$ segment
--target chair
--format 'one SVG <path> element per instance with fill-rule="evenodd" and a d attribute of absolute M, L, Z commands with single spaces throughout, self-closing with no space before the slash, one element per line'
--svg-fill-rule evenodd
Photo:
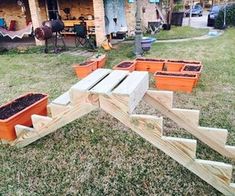
<path fill-rule="evenodd" d="M 80 47 L 79 46 L 83 47 L 87 47 L 94 50 L 96 48 L 95 44 L 95 40 L 90 36 L 87 33 L 86 25 L 83 23 L 84 24 L 74 25 L 75 39 L 75 43 L 76 47 Z"/>

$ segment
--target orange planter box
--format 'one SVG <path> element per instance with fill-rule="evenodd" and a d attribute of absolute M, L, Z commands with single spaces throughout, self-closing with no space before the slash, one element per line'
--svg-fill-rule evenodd
<path fill-rule="evenodd" d="M 14 109 L 12 108 L 17 107 L 18 102 L 22 101 L 22 99 L 24 100 L 30 96 L 35 95 L 42 95 L 42 96 L 39 100 L 32 104 L 19 111 L 13 115 L 8 114 L 7 116 L 10 116 L 5 119 L 0 119 L 0 139 L 4 139 L 10 141 L 15 140 L 16 138 L 15 125 L 19 124 L 20 125 L 28 126 L 32 126 L 31 116 L 34 114 L 41 115 L 47 115 L 47 113 L 48 95 L 39 93 L 28 93 L 12 101 L 7 103 L 4 105 L 0 107 L 0 114 L 4 113 L 6 117 L 6 110 L 7 111 L 11 110 L 9 108 Z"/>
<path fill-rule="evenodd" d="M 155 82 L 155 86 L 159 89 L 165 90 L 180 91 L 184 92 L 191 93 L 196 81 L 197 81 L 197 74 L 184 73 L 174 72 L 167 72 L 163 71 L 165 72 L 157 72 L 154 74 Z"/>
<path fill-rule="evenodd" d="M 79 64 L 73 65 L 74 70 L 78 78 L 83 78 L 90 74 L 91 73 L 95 70 L 97 69 L 97 61 L 89 61 Z"/>
<path fill-rule="evenodd" d="M 164 71 L 176 72 L 180 72 L 185 63 L 183 62 L 185 61 L 177 60 L 168 59 L 168 61 L 167 59 L 164 65 Z"/>
<path fill-rule="evenodd" d="M 197 84 L 201 74 L 203 67 L 203 65 L 197 64 L 199 65 L 195 64 L 185 64 L 182 69 L 181 72 L 184 73 L 197 74 L 197 76 L 198 76 L 196 81 L 194 85 L 195 88 Z"/>
<path fill-rule="evenodd" d="M 135 67 L 136 61 L 123 61 L 117 65 L 112 68 L 115 70 L 124 70 L 131 71 L 129 72 L 135 71 Z"/>
<path fill-rule="evenodd" d="M 97 63 L 97 68 L 103 68 L 105 65 L 107 59 L 106 55 L 102 55 L 96 58 L 90 60 L 92 61 L 96 61 Z"/>
<path fill-rule="evenodd" d="M 157 59 L 145 58 L 137 58 L 136 61 L 136 70 L 139 71 L 148 71 L 152 73 L 154 73 L 158 71 L 162 71 L 164 63 L 165 63 L 165 60 L 161 59 Z"/>

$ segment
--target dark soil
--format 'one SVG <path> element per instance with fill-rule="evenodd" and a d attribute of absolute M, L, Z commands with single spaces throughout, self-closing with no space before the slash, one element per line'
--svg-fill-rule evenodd
<path fill-rule="evenodd" d="M 162 75 L 173 76 L 186 77 L 194 77 L 197 75 L 189 74 L 179 74 L 171 73 L 167 73 L 157 72 L 157 75 Z"/>
<path fill-rule="evenodd" d="M 201 67 L 202 66 L 193 66 L 187 65 L 185 66 L 183 71 L 196 71 L 196 72 L 200 71 Z"/>
<path fill-rule="evenodd" d="M 95 61 L 86 61 L 88 62 L 84 62 L 80 64 L 80 66 L 84 66 L 92 63 Z"/>
<path fill-rule="evenodd" d="M 118 64 L 118 66 L 117 67 L 121 68 L 125 68 L 129 67 L 134 63 L 132 62 L 125 62 Z"/>
<path fill-rule="evenodd" d="M 160 59 L 155 59 L 147 58 L 149 59 L 145 58 L 138 58 L 135 60 L 144 61 L 150 61 L 159 62 L 163 62 L 166 60 Z"/>
<path fill-rule="evenodd" d="M 0 108 L 0 120 L 4 120 L 9 118 L 10 117 L 26 108 L 31 105 L 45 97 L 47 95 L 37 94 L 30 94 L 28 95 L 14 100 L 14 101 L 7 105 Z"/>
<path fill-rule="evenodd" d="M 169 60 L 166 62 L 179 63 L 185 63 L 185 61 L 175 60 Z"/>
<path fill-rule="evenodd" d="M 191 64 L 200 64 L 200 62 L 196 61 L 190 61 L 184 60 L 186 61 L 182 60 L 168 60 L 167 62 L 181 63 L 182 63 L 186 64 L 184 63 Z"/>

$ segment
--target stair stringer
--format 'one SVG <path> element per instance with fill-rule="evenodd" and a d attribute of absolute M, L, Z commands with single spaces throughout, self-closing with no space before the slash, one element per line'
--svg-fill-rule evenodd
<path fill-rule="evenodd" d="M 235 159 L 235 148 L 232 147 L 234 146 L 227 146 L 226 143 L 228 131 L 225 129 L 220 129 L 205 127 L 201 127 L 198 125 L 199 115 L 199 111 L 195 110 L 191 110 L 181 109 L 169 107 L 170 106 L 172 106 L 173 97 L 170 98 L 172 99 L 168 99 L 163 102 L 163 98 L 167 92 L 160 91 L 148 90 L 145 95 L 143 99 L 145 102 L 153 107 L 164 115 L 172 120 L 180 126 L 203 142 L 213 149 L 220 153 L 221 155 L 229 157 L 233 159 Z M 166 103 L 166 102 L 170 102 L 171 103 Z"/>
<path fill-rule="evenodd" d="M 111 97 L 100 95 L 99 98 L 100 104 L 100 108 L 114 117 L 122 123 L 134 131 L 139 135 L 148 141 L 156 147 L 185 167 L 205 181 L 211 185 L 216 189 L 226 195 L 235 195 L 234 185 L 230 182 L 232 174 L 232 165 L 220 162 L 210 161 L 195 159 L 193 155 L 192 150 L 186 151 L 184 146 L 176 145 L 170 141 L 174 140 L 170 136 L 168 141 L 167 136 L 162 136 L 162 118 L 146 115 L 130 115 L 124 111 L 121 110 L 116 104 L 116 99 L 114 102 Z M 194 143 L 194 140 L 191 140 L 191 143 Z M 192 148 L 196 150 L 196 146 Z M 186 140 L 185 138 L 181 140 Z M 181 138 L 176 139 L 180 140 Z M 188 146 L 192 146 L 192 144 Z M 190 140 L 187 141 L 190 142 Z"/>
<path fill-rule="evenodd" d="M 72 106 L 70 105 L 66 106 L 66 110 L 58 116 L 53 117 L 50 121 L 46 120 L 49 117 L 44 117 L 45 119 L 45 123 L 42 123 L 43 116 L 40 123 L 42 125 L 39 130 L 38 128 L 37 130 L 33 129 L 35 131 L 27 131 L 21 132 L 17 138 L 17 139 L 10 143 L 11 146 L 22 147 L 24 147 L 45 136 L 56 131 L 58 129 L 81 117 L 89 113 L 98 108 L 96 105 L 93 105 L 88 103 L 85 103 L 81 104 L 77 104 Z M 33 121 L 33 123 L 38 123 L 34 121 Z M 19 126 L 15 128 L 19 129 Z M 35 118 L 35 117 L 36 116 L 32 117 Z"/>

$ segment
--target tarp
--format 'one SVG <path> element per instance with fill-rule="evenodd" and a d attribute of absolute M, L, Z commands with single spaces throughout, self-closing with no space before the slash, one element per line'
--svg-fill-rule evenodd
<path fill-rule="evenodd" d="M 115 33 L 119 31 L 120 31 L 121 27 L 127 27 L 126 21 L 125 10 L 125 0 L 104 0 L 105 14 L 105 20 L 106 34 Z M 117 19 L 116 22 L 116 24 L 114 20 L 115 18 Z"/>
<path fill-rule="evenodd" d="M 8 36 L 8 37 L 12 38 L 10 39 L 18 38 L 22 39 L 24 35 L 30 35 L 32 32 L 32 23 L 29 23 L 26 27 L 20 30 L 16 31 L 8 31 L 7 29 L 0 27 L 0 35 L 2 35 L 4 37 Z"/>

